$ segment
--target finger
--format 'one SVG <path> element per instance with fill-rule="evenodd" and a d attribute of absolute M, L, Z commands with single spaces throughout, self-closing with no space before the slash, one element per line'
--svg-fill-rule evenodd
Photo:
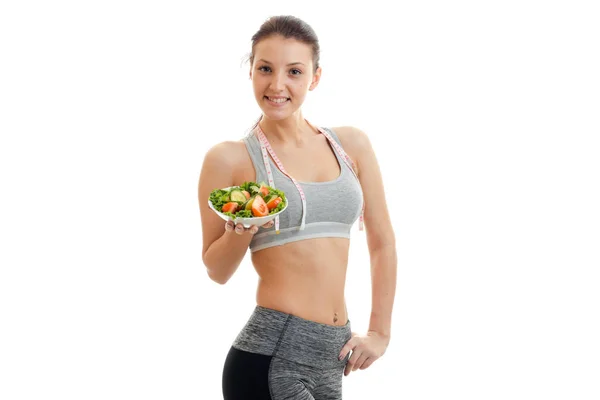
<path fill-rule="evenodd" d="M 254 225 L 252 226 L 248 229 L 248 232 L 253 235 L 257 233 L 258 229 L 258 226 Z"/>
<path fill-rule="evenodd" d="M 354 365 L 352 369 L 352 371 L 355 371 L 362 367 L 362 366 L 364 363 L 368 358 L 363 352 Z"/>
<path fill-rule="evenodd" d="M 375 360 L 375 358 L 371 358 L 370 356 L 360 368 L 362 370 L 363 370 L 369 367 Z"/>
<path fill-rule="evenodd" d="M 344 370 L 344 376 L 348 376 L 350 373 L 352 369 L 351 365 L 350 364 L 346 364 L 346 366 Z"/>
<path fill-rule="evenodd" d="M 354 348 L 356 349 L 354 350 L 353 350 L 352 354 L 349 360 L 348 361 L 347 366 L 349 365 L 350 367 L 353 371 L 357 369 L 355 367 L 358 360 L 361 356 L 363 352 L 359 349 Z"/>
<path fill-rule="evenodd" d="M 234 229 L 234 225 L 232 221 L 227 221 L 225 225 L 225 230 L 229 232 L 233 231 Z"/>
<path fill-rule="evenodd" d="M 272 220 L 268 222 L 261 226 L 264 228 L 270 228 L 274 226 L 274 220 L 273 222 Z"/>
<path fill-rule="evenodd" d="M 237 224 L 235 227 L 235 232 L 240 235 L 244 233 L 244 226 L 241 224 Z"/>
<path fill-rule="evenodd" d="M 357 341 L 352 338 L 353 339 L 348 340 L 344 346 L 343 346 L 339 355 L 339 359 L 340 361 L 345 358 L 350 351 L 354 349 L 357 343 Z"/>

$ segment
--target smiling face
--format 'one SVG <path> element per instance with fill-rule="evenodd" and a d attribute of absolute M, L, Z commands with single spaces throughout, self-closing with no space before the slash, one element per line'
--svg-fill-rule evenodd
<path fill-rule="evenodd" d="M 313 65 L 313 55 L 311 46 L 291 38 L 286 39 L 279 35 L 266 38 L 257 43 L 254 49 L 254 57 L 250 72 L 255 97 L 258 104 L 267 118 L 278 120 L 287 118 L 298 110 L 302 104 L 308 91 L 314 89 L 318 84 L 321 73 L 320 66 L 315 72 Z"/>

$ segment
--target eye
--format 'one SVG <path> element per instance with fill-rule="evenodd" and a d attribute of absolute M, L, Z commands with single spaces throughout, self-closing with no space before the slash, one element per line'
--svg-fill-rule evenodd
<path fill-rule="evenodd" d="M 291 71 L 293 75 L 298 75 L 303 74 L 301 73 L 303 72 L 298 69 L 292 69 Z M 294 73 L 295 72 L 297 73 Z"/>
<path fill-rule="evenodd" d="M 262 66 L 257 69 L 264 72 L 269 72 L 270 70 L 270 67 L 266 66 Z M 269 71 L 266 71 L 264 70 L 265 68 L 269 70 Z"/>

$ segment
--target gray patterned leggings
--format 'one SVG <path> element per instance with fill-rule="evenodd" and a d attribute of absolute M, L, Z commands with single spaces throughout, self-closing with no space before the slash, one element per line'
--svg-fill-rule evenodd
<path fill-rule="evenodd" d="M 343 327 L 318 323 L 272 309 L 257 306 L 244 327 L 235 340 L 225 360 L 222 383 L 224 400 L 278 400 L 283 399 L 306 400 L 342 400 L 342 385 L 343 371 L 350 355 L 341 361 L 337 358 L 343 346 L 351 337 L 350 320 Z"/>

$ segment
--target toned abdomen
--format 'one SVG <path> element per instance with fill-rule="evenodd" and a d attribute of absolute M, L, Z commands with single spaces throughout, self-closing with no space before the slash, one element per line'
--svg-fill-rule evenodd
<path fill-rule="evenodd" d="M 305 319 L 330 325 L 344 325 L 348 319 L 344 296 L 345 283 L 348 260 L 349 240 L 344 238 L 318 238 L 289 243 L 283 246 L 278 246 L 252 253 L 252 262 L 259 276 L 259 281 L 256 300 L 258 305 L 289 313 Z"/>

